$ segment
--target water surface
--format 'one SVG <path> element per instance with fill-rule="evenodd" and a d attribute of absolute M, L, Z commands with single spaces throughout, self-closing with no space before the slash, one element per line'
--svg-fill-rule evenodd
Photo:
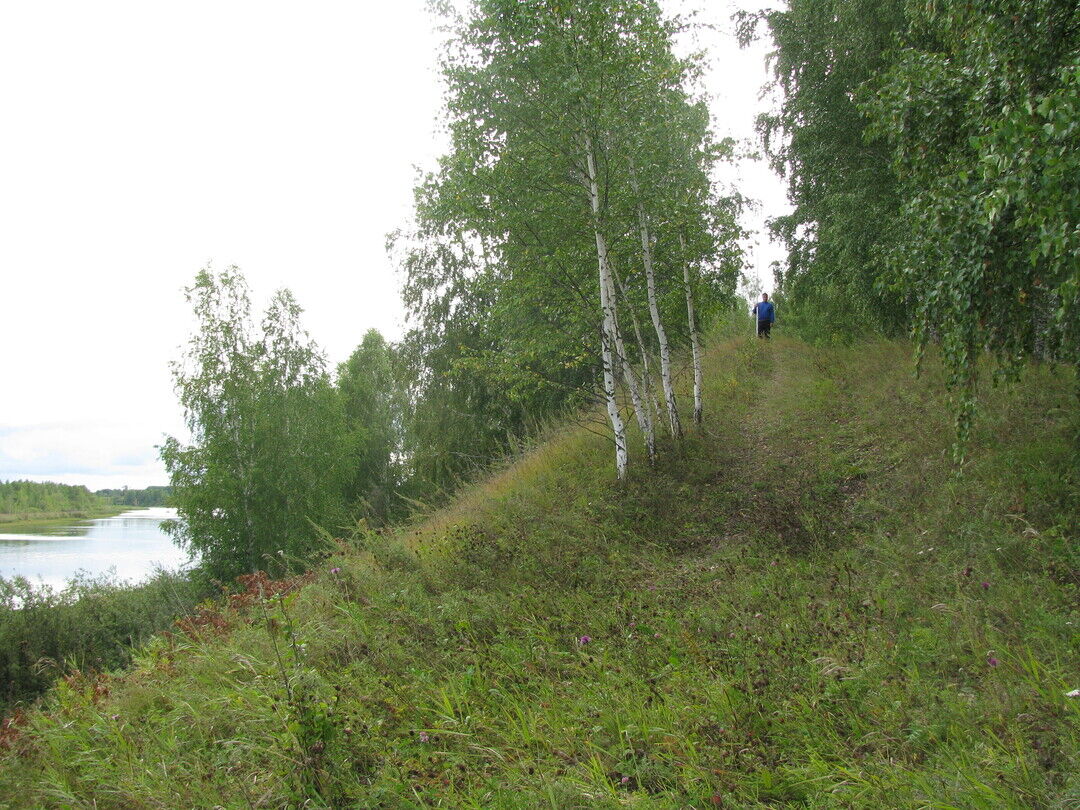
<path fill-rule="evenodd" d="M 23 576 L 35 583 L 42 582 L 55 588 L 62 588 L 67 580 L 79 572 L 95 575 L 113 573 L 120 579 L 135 583 L 148 578 L 158 566 L 175 570 L 187 562 L 187 556 L 161 528 L 162 521 L 176 518 L 176 509 L 151 508 L 126 512 L 114 517 L 77 521 L 65 526 L 51 526 L 28 530 L 16 534 L 0 532 L 0 577 Z"/>

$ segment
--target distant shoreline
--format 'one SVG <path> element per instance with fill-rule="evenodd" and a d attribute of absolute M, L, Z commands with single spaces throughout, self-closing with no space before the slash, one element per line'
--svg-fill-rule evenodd
<path fill-rule="evenodd" d="M 33 516 L 17 514 L 0 514 L 0 533 L 16 533 L 32 529 L 39 529 L 65 525 L 75 521 L 83 521 L 113 517 L 125 512 L 146 510 L 151 507 L 142 506 L 113 505 L 98 509 L 43 513 L 39 516 Z"/>

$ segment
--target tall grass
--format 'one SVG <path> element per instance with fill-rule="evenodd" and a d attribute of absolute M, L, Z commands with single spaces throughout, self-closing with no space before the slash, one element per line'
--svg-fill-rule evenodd
<path fill-rule="evenodd" d="M 189 613 L 200 597 L 200 591 L 186 574 L 160 571 L 145 583 L 133 586 L 109 576 L 76 576 L 61 590 L 20 577 L 0 581 L 0 714 L 21 701 L 26 703 L 44 692 L 60 676 L 75 670 L 111 670 L 130 662 L 132 649 L 146 642 L 156 632 L 169 628 L 176 617 Z"/>
<path fill-rule="evenodd" d="M 814 348 L 779 338 L 768 344 L 742 339 L 715 344 L 709 362 L 707 423 L 649 467 L 640 460 L 626 483 L 614 483 L 608 444 L 587 431 L 567 427 L 490 478 L 467 487 L 446 509 L 400 532 L 359 532 L 304 583 L 259 581 L 226 603 L 204 606 L 180 631 L 144 646 L 126 674 L 70 676 L 0 740 L 0 795 L 12 806 L 619 808 L 624 807 L 1064 807 L 1080 802 L 1080 701 L 1065 694 L 1080 686 L 1077 428 L 1072 382 L 1034 367 L 1018 389 L 991 389 L 961 476 L 951 464 L 952 416 L 934 364 L 916 381 L 906 344 Z"/>

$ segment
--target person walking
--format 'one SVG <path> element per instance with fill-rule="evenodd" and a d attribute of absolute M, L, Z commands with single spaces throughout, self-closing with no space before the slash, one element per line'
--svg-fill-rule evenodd
<path fill-rule="evenodd" d="M 770 338 L 771 327 L 775 319 L 775 308 L 773 303 L 768 300 L 769 298 L 767 293 L 762 293 L 762 301 L 754 305 L 753 312 L 757 320 L 757 334 L 759 338 Z"/>

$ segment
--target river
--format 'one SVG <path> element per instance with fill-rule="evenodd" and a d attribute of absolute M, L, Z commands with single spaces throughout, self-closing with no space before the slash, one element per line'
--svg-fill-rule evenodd
<path fill-rule="evenodd" d="M 64 526 L 51 526 L 15 534 L 0 533 L 0 577 L 22 576 L 34 583 L 43 583 L 57 589 L 62 588 L 68 579 L 80 572 L 95 576 L 108 573 L 134 584 L 149 577 L 158 566 L 174 570 L 187 563 L 187 556 L 160 527 L 163 521 L 176 518 L 176 509 L 151 508 L 126 512 L 114 517 L 80 521 Z"/>

